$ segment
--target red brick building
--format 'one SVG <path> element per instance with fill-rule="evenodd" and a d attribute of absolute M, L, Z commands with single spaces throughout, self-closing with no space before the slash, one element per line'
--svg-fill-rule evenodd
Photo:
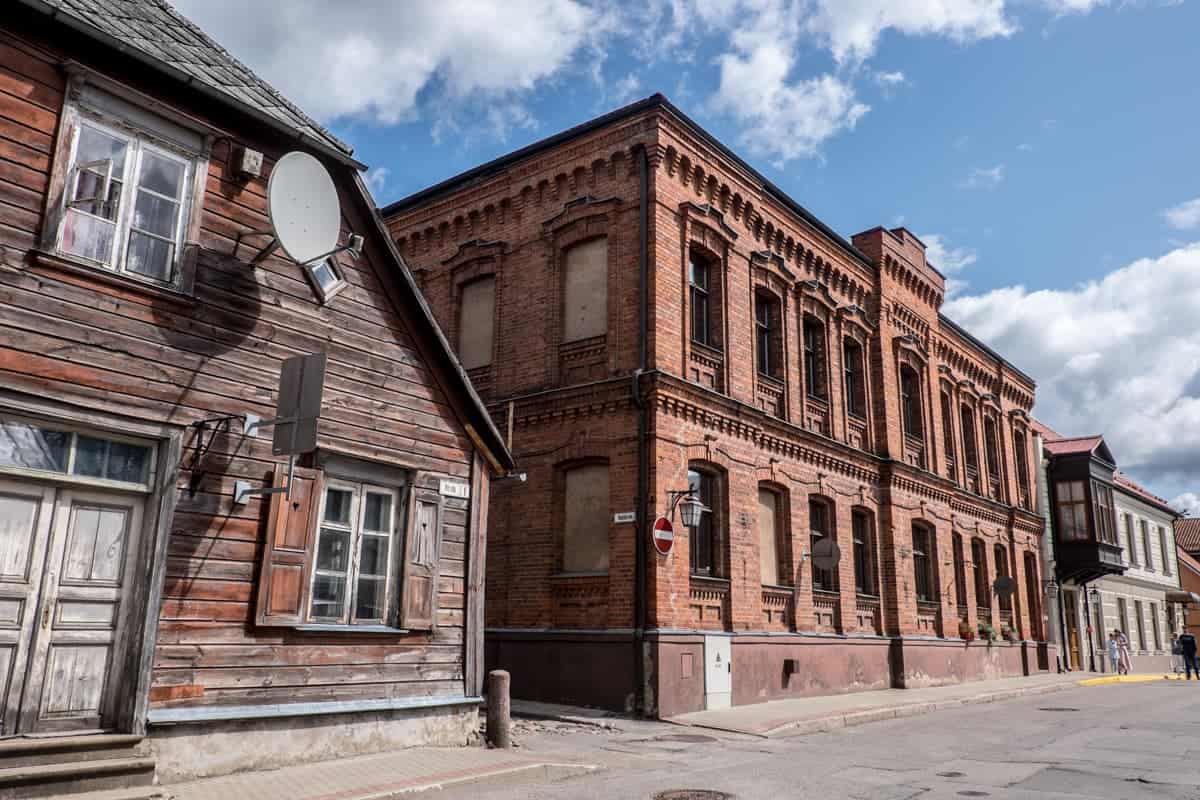
<path fill-rule="evenodd" d="M 383 209 L 385 219 L 437 316 L 511 445 L 526 480 L 496 486 L 487 567 L 488 664 L 511 669 L 516 696 L 643 710 L 657 715 L 790 696 L 949 682 L 1035 670 L 1045 662 L 1038 556 L 1042 522 L 1033 510 L 1031 434 L 1034 381 L 939 313 L 945 282 L 907 229 L 872 228 L 845 241 L 660 96 L 654 96 L 441 183 Z M 660 557 L 649 542 L 648 527 L 689 486 L 711 510 L 692 531 L 676 516 L 674 550 Z M 1012 642 L 963 641 L 982 622 L 1012 630 Z M 840 545 L 839 561 L 821 568 L 812 547 L 828 536 Z M 998 574 L 1016 578 L 1016 593 L 1000 598 L 990 589 Z"/>

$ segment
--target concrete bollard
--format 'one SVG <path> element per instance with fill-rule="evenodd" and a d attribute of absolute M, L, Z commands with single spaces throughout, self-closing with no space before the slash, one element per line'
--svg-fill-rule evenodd
<path fill-rule="evenodd" d="M 487 720 L 486 729 L 488 742 L 493 747 L 506 749 L 511 747 L 510 690 L 510 674 L 504 670 L 492 670 L 488 675 Z"/>

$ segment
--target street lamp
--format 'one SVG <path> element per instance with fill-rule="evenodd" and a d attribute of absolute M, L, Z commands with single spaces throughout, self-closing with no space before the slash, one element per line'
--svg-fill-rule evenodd
<path fill-rule="evenodd" d="M 1057 598 L 1059 591 L 1059 582 L 1053 577 L 1052 577 L 1045 581 L 1044 581 L 1046 597 L 1050 598 Z"/>
<path fill-rule="evenodd" d="M 684 527 L 696 528 L 700 523 L 703 513 L 712 511 L 706 506 L 689 490 L 684 491 L 669 491 L 670 505 L 670 516 L 673 521 L 676 508 L 678 507 Z"/>

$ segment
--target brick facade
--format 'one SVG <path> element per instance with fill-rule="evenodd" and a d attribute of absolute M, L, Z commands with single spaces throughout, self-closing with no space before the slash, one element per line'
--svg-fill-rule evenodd
<path fill-rule="evenodd" d="M 704 633 L 733 635 L 733 702 L 893 685 L 918 685 L 1029 671 L 1042 629 L 1039 575 L 1027 581 L 1025 553 L 1038 554 L 1042 520 L 1031 511 L 1033 381 L 938 313 L 944 294 L 943 278 L 925 259 L 923 244 L 906 229 L 870 229 L 847 242 L 836 236 L 662 98 L 656 96 L 388 207 L 384 217 L 452 343 L 457 342 L 457 297 L 467 280 L 495 275 L 495 358 L 471 373 L 501 428 L 511 431 L 513 452 L 528 480 L 496 486 L 488 551 L 487 614 L 490 659 L 513 669 L 517 695 L 621 707 L 634 702 L 634 541 L 647 547 L 645 710 L 663 715 L 704 706 Z M 561 471 L 577 462 L 601 460 L 609 464 L 611 514 L 636 510 L 639 402 L 648 409 L 648 520 L 667 512 L 670 491 L 687 487 L 689 463 L 717 478 L 712 524 L 723 531 L 711 577 L 691 574 L 691 538 L 677 518 L 674 551 L 662 558 L 630 524 L 610 524 L 607 574 L 563 575 Z M 584 341 L 562 343 L 563 253 L 573 244 L 607 236 L 607 333 Z M 969 564 L 964 564 L 966 605 L 957 604 L 952 536 L 985 541 L 990 582 L 997 575 L 990 554 L 1002 544 L 1017 588 L 1007 612 L 995 595 L 976 601 Z M 824 502 L 840 552 L 836 591 L 813 591 L 809 510 L 812 497 Z M 639 164 L 644 149 L 648 165 L 648 372 L 639 379 Z M 781 522 L 776 540 L 780 586 L 762 585 L 758 515 L 760 487 L 778 493 Z M 687 263 L 693 256 L 707 264 L 711 330 L 706 344 L 693 337 Z M 856 593 L 853 513 L 868 517 L 878 590 L 871 596 Z M 1023 644 L 972 645 L 959 639 L 959 619 L 975 630 L 979 605 L 995 620 L 1010 624 Z M 916 601 L 912 530 L 915 522 L 933 532 L 931 601 Z M 843 340 L 862 346 L 865 408 L 853 415 L 844 391 Z M 806 391 L 805 319 L 823 329 L 821 397 Z M 961 409 L 973 413 L 979 478 L 947 455 L 946 434 L 963 454 Z M 759 370 L 755 320 L 756 297 L 771 307 L 773 374 Z M 906 436 L 900 387 L 902 368 L 919 394 Z M 952 405 L 952 431 L 944 431 L 940 403 L 943 389 Z M 1024 459 L 1014 449 L 1018 431 L 1024 436 Z"/>

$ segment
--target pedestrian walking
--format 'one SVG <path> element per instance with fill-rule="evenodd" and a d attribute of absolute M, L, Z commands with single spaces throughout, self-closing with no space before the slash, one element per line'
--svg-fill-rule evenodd
<path fill-rule="evenodd" d="M 1181 654 L 1185 667 L 1187 681 L 1192 679 L 1192 673 L 1196 673 L 1197 679 L 1200 679 L 1200 669 L 1197 665 L 1197 644 L 1195 636 L 1186 630 L 1179 638 Z"/>
<path fill-rule="evenodd" d="M 1171 665 L 1172 673 L 1177 675 L 1184 673 L 1184 665 L 1182 655 L 1182 649 L 1178 635 L 1173 634 L 1171 644 Z"/>
<path fill-rule="evenodd" d="M 1119 674 L 1121 669 L 1119 649 L 1119 644 L 1115 630 L 1109 634 L 1107 641 L 1107 653 L 1109 661 L 1110 670 Z"/>
<path fill-rule="evenodd" d="M 1128 638 L 1124 632 L 1118 629 L 1116 632 L 1118 639 L 1119 654 L 1121 669 L 1121 674 L 1129 675 L 1131 671 L 1131 662 L 1130 643 Z"/>

